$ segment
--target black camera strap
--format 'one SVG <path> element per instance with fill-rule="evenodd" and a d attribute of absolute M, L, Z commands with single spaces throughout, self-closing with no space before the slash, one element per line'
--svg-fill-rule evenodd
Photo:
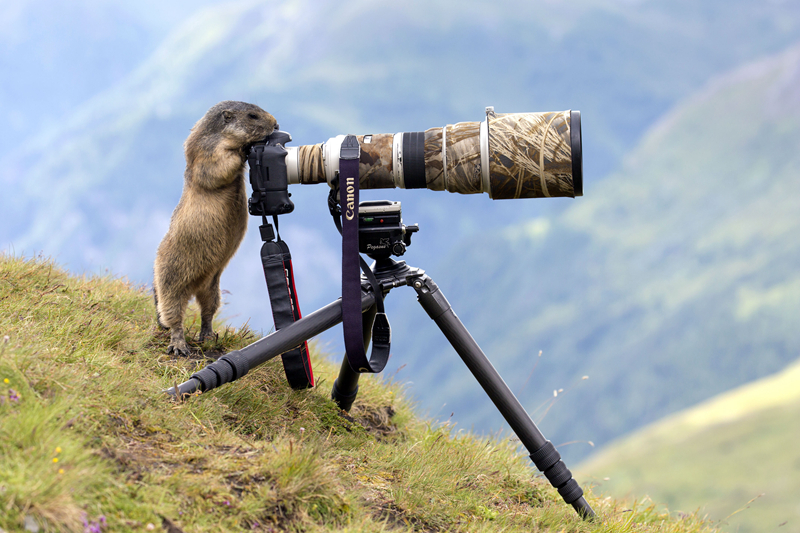
<path fill-rule="evenodd" d="M 341 144 L 339 164 L 339 192 L 341 209 L 336 203 L 334 190 L 329 205 L 337 227 L 342 235 L 342 306 L 344 339 L 347 358 L 352 370 L 363 373 L 377 373 L 382 371 L 389 358 L 391 338 L 391 328 L 384 310 L 382 288 L 372 271 L 359 254 L 359 166 L 360 148 L 357 138 L 349 134 Z M 368 360 L 364 344 L 361 298 L 361 270 L 365 274 L 376 297 L 377 311 L 372 329 L 372 350 Z"/>
<path fill-rule="evenodd" d="M 264 243 L 261 249 L 261 258 L 269 294 L 274 323 L 276 331 L 293 323 L 301 318 L 301 314 L 298 302 L 290 253 L 287 243 L 281 240 L 278 229 L 277 215 L 273 215 L 273 219 L 277 233 L 277 239 L 273 241 L 275 234 L 272 230 L 272 226 L 266 222 L 266 217 L 263 218 L 264 224 L 260 227 L 262 239 Z M 282 354 L 283 365 L 287 379 L 291 387 L 296 390 L 309 388 L 314 386 L 314 380 L 307 342 L 304 341 L 301 345 Z"/>

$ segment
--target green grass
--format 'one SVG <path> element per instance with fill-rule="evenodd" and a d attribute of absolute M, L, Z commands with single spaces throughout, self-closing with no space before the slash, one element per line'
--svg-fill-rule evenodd
<path fill-rule="evenodd" d="M 721 395 L 697 406 L 671 416 L 609 446 L 577 469 L 586 479 L 596 481 L 596 491 L 618 496 L 629 494 L 647 494 L 675 510 L 699 510 L 721 524 L 724 530 L 742 533 L 781 530 L 796 531 L 800 522 L 800 508 L 797 503 L 800 496 L 800 386 L 800 362 L 796 362 L 783 371 Z"/>
<path fill-rule="evenodd" d="M 349 415 L 338 410 L 328 395 L 338 365 L 314 352 L 318 388 L 294 393 L 286 383 L 279 360 L 273 360 L 235 382 L 177 403 L 162 392 L 206 364 L 206 356 L 245 346 L 256 337 L 248 329 L 217 325 L 218 339 L 196 346 L 192 358 L 175 358 L 165 354 L 169 336 L 156 327 L 151 296 L 144 290 L 114 278 L 72 277 L 47 260 L 1 256 L 0 261 L 0 531 L 151 531 L 327 531 L 360 532 L 389 531 L 688 532 L 714 531 L 714 526 L 693 515 L 671 516 L 649 501 L 629 502 L 586 495 L 601 519 L 584 523 L 535 472 L 513 442 L 480 438 L 417 418 L 397 383 L 365 376 L 357 401 Z M 199 328 L 196 310 L 187 319 L 187 335 L 196 336 Z"/>

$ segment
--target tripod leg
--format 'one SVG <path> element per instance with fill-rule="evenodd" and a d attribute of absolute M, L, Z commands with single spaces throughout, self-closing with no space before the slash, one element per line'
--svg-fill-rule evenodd
<path fill-rule="evenodd" d="M 582 489 L 573 478 L 554 446 L 545 438 L 455 313 L 439 288 L 426 274 L 416 274 L 408 277 L 408 284 L 416 290 L 419 302 L 428 314 L 432 318 L 504 417 L 527 450 L 531 453 L 531 459 L 558 491 L 566 503 L 571 504 L 582 518 L 586 519 L 596 516 L 584 497 Z"/>
<path fill-rule="evenodd" d="M 250 370 L 291 349 L 338 324 L 342 321 L 341 298 L 279 330 L 272 333 L 239 350 L 232 351 L 194 374 L 188 380 L 177 387 L 171 387 L 164 392 L 172 396 L 179 397 L 196 392 L 198 390 L 205 392 L 246 375 Z M 362 309 L 366 310 L 375 305 L 375 298 L 373 292 L 363 292 L 362 297 Z"/>
<path fill-rule="evenodd" d="M 349 411 L 355 399 L 358 392 L 358 382 L 360 374 L 352 369 L 349 363 L 347 355 L 345 355 L 342 362 L 339 374 L 333 385 L 331 397 L 343 411 Z M 363 339 L 365 350 L 369 344 L 371 339 L 372 326 L 377 312 L 377 308 L 374 304 L 372 307 L 362 313 L 362 323 Z"/>

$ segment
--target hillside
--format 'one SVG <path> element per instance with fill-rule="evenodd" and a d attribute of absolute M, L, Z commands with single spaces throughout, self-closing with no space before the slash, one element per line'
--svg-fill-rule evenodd
<path fill-rule="evenodd" d="M 800 492 L 800 448 L 796 445 L 800 437 L 800 360 L 779 373 L 715 397 L 695 407 L 682 411 L 615 442 L 576 469 L 581 479 L 592 480 L 597 492 L 617 497 L 626 496 L 640 497 L 646 494 L 675 511 L 695 511 L 728 525 L 725 530 L 744 533 L 780 530 L 794 531 L 800 528 L 800 510 L 796 504 Z"/>
<path fill-rule="evenodd" d="M 396 385 L 364 378 L 359 397 L 349 416 L 339 411 L 327 396 L 336 366 L 314 354 L 318 388 L 292 393 L 276 359 L 233 383 L 176 404 L 161 391 L 184 379 L 209 356 L 252 342 L 252 333 L 217 324 L 218 339 L 197 347 L 197 356 L 177 360 L 165 355 L 166 335 L 155 328 L 151 295 L 119 279 L 70 276 L 45 259 L 23 260 L 3 255 L 0 259 L 0 431 L 0 531 L 9 531 L 195 531 L 523 531 L 711 533 L 714 529 L 693 516 L 672 518 L 655 510 L 655 505 L 587 497 L 603 521 L 584 522 L 528 467 L 527 460 L 508 441 L 486 440 L 414 417 Z M 197 315 L 192 316 L 189 333 L 197 334 Z"/>
<path fill-rule="evenodd" d="M 371 191 L 364 199 L 402 199 L 406 221 L 422 225 L 406 258 L 435 278 L 477 339 L 530 409 L 551 401 L 553 390 L 563 389 L 542 425 L 555 442 L 591 440 L 598 444 L 721 391 L 778 369 L 797 356 L 799 345 L 790 317 L 796 308 L 796 211 L 792 205 L 796 148 L 795 79 L 791 59 L 736 89 L 735 79 L 693 105 L 691 97 L 718 76 L 747 62 L 781 51 L 800 40 L 800 5 L 790 2 L 714 1 L 552 1 L 351 3 L 246 0 L 212 5 L 197 11 L 173 8 L 180 22 L 158 43 L 164 23 L 135 17 L 162 14 L 146 6 L 95 10 L 99 21 L 67 11 L 63 26 L 28 27 L 41 47 L 30 58 L 13 53 L 0 70 L 14 72 L 18 98 L 41 94 L 32 88 L 56 86 L 71 97 L 58 105 L 72 111 L 28 133 L 0 163 L 0 249 L 31 257 L 43 250 L 73 272 L 116 272 L 140 283 L 150 283 L 154 253 L 180 195 L 184 162 L 181 146 L 192 124 L 213 104 L 226 98 L 254 101 L 274 113 L 298 146 L 341 133 L 412 131 L 481 117 L 486 104 L 504 112 L 575 108 L 583 111 L 586 197 L 510 202 L 424 191 Z M 432 415 L 496 433 L 503 422 L 477 399 L 481 392 L 412 298 L 398 293 L 388 303 L 396 334 L 390 372 L 407 365 L 397 376 Z M 281 222 L 282 235 L 290 243 L 304 312 L 338 297 L 339 236 L 328 217 L 323 186 L 292 190 L 297 210 Z M 227 301 L 223 314 L 258 331 L 271 328 L 254 226 L 222 279 Z M 79 104 L 81 92 L 41 65 L 44 50 L 88 52 L 85 70 L 71 72 L 67 55 L 53 55 L 73 77 L 93 80 L 99 91 Z M 125 75 L 101 69 L 107 51 L 132 71 Z M 89 30 L 119 27 L 107 41 Z M 118 23 L 134 9 L 129 36 Z M 591 451 L 584 443 L 567 448 L 578 456 Z M 651 129 L 671 109 L 676 119 Z M 32 0 L 14 0 L 21 5 L 40 6 Z M 77 48 L 63 46 L 79 35 Z"/>
<path fill-rule="evenodd" d="M 800 46 L 779 55 L 748 65 L 714 81 L 663 118 L 627 159 L 623 170 L 592 186 L 560 216 L 537 216 L 499 232 L 483 232 L 464 242 L 440 269 L 430 271 L 475 337 L 529 408 L 555 402 L 542 422 L 543 431 L 557 442 L 592 441 L 600 447 L 612 438 L 756 378 L 776 372 L 800 356 L 800 336 L 795 322 L 800 313 L 800 212 L 798 208 L 800 152 Z M 398 325 L 398 339 L 411 338 L 410 353 L 429 353 L 427 359 L 410 361 L 404 375 L 418 383 L 432 384 L 426 405 L 433 411 L 447 401 L 446 414 L 455 409 L 462 421 L 486 427 L 493 413 L 468 404 L 474 392 L 441 336 L 423 317 Z M 489 243 L 491 253 L 473 254 L 476 243 Z M 579 457 L 592 449 L 584 443 L 571 446 Z M 487 288 L 475 293 L 476 282 Z M 566 390 L 554 399 L 553 390 Z"/>

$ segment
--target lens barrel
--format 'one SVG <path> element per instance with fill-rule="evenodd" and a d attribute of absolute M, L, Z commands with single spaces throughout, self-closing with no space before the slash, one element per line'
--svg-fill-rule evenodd
<path fill-rule="evenodd" d="M 487 108 L 486 120 L 479 122 L 464 122 L 419 132 L 409 132 L 357 136 L 361 146 L 359 173 L 360 187 L 366 189 L 391 188 L 424 188 L 466 194 L 486 193 L 495 199 L 583 196 L 580 111 L 495 114 L 492 108 Z M 286 160 L 289 183 L 311 184 L 332 181 L 338 170 L 338 153 L 345 135 L 339 135 L 324 143 L 287 148 L 288 154 Z"/>

